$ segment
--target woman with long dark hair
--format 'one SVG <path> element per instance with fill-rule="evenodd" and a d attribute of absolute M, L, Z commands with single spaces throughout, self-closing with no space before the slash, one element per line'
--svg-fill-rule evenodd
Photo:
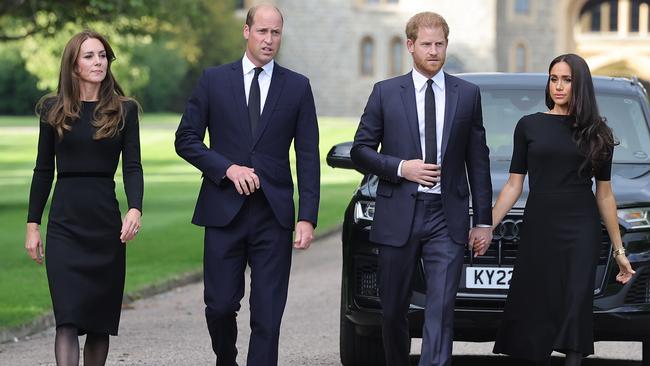
<path fill-rule="evenodd" d="M 139 230 L 143 195 L 143 176 L 140 158 L 138 115 L 139 106 L 133 99 L 126 97 L 109 68 L 115 57 L 112 49 L 104 37 L 92 31 L 84 31 L 72 37 L 63 51 L 57 94 L 43 97 L 36 108 L 41 118 L 37 157 L 30 194 L 25 247 L 32 259 L 41 264 L 46 252 L 46 268 L 56 324 L 55 357 L 58 366 L 79 365 L 79 346 L 78 335 L 87 334 L 83 356 L 85 365 L 105 365 L 109 345 L 109 335 L 117 335 L 125 280 L 125 243 L 134 238 Z M 129 209 L 122 220 L 116 198 L 114 176 L 121 154 L 123 178 Z M 53 181 L 56 166 L 57 177 L 48 220 L 45 252 L 39 231 L 41 218 Z"/>
<path fill-rule="evenodd" d="M 524 215 L 524 225 L 503 319 L 494 348 L 494 353 L 503 353 L 541 365 L 549 365 L 552 351 L 566 353 L 565 365 L 580 365 L 582 358 L 593 353 L 593 323 L 592 315 L 594 280 L 602 237 L 601 218 L 613 245 L 613 255 L 619 268 L 616 278 L 620 283 L 627 283 L 634 273 L 626 256 L 618 226 L 617 209 L 610 181 L 613 150 L 616 143 L 611 130 L 599 114 L 590 72 L 585 60 L 574 54 L 565 54 L 554 59 L 549 66 L 549 76 L 546 88 L 546 104 L 550 111 L 525 116 L 518 122 L 514 135 L 514 144 L 509 177 L 493 208 L 494 228 L 501 221 L 520 196 L 526 173 L 529 177 L 529 192 Z M 592 190 L 592 177 L 596 181 L 595 196 Z M 476 249 L 480 251 L 486 248 L 481 242 Z"/>

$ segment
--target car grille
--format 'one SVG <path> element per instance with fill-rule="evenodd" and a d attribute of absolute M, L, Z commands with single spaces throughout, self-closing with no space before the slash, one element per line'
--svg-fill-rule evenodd
<path fill-rule="evenodd" d="M 377 269 L 378 267 L 376 258 L 368 258 L 361 256 L 355 256 L 355 286 L 356 284 L 355 294 L 359 296 L 370 297 L 378 297 L 379 295 L 377 279 Z"/>
<path fill-rule="evenodd" d="M 650 303 L 650 271 L 646 271 L 637 276 L 632 286 L 628 292 L 625 298 L 625 304 L 639 304 Z"/>
<path fill-rule="evenodd" d="M 505 218 L 494 231 L 493 239 L 492 243 L 484 255 L 474 258 L 469 248 L 465 248 L 464 259 L 465 263 L 476 265 L 514 265 L 518 250 L 520 238 L 520 234 L 523 227 L 523 215 L 512 215 Z M 604 265 L 608 261 L 611 249 L 611 243 L 607 232 L 604 226 L 601 228 L 602 234 L 598 265 Z"/>
<path fill-rule="evenodd" d="M 469 249 L 465 249 L 465 263 L 477 265 L 514 265 L 517 254 L 519 242 L 519 235 L 508 235 L 497 228 L 495 238 L 485 255 L 476 258 L 472 257 Z M 379 295 L 377 271 L 378 267 L 376 256 L 358 255 L 354 257 L 354 293 L 358 301 L 369 304 L 374 302 Z M 641 280 L 641 275 L 627 296 L 646 300 L 636 302 L 649 302 L 650 292 L 650 272 L 643 273 L 645 280 Z M 603 226 L 599 265 L 605 265 L 610 255 L 611 245 L 608 234 Z M 520 216 L 507 217 L 504 221 L 509 220 L 506 224 L 517 223 L 520 231 L 523 224 Z M 596 288 L 600 286 L 597 280 Z"/>

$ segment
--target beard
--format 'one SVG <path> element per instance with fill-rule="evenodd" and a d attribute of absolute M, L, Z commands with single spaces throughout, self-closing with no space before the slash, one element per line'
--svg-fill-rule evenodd
<path fill-rule="evenodd" d="M 417 69 L 422 73 L 430 77 L 431 77 L 438 73 L 442 68 L 444 64 L 445 58 L 439 58 L 439 61 L 433 64 L 423 59 L 419 59 L 414 57 L 414 63 Z"/>

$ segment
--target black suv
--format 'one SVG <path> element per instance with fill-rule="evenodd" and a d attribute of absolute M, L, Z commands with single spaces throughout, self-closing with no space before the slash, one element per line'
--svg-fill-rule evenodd
<path fill-rule="evenodd" d="M 593 244 L 602 247 L 594 284 L 595 341 L 643 341 L 643 365 L 650 365 L 650 135 L 649 131 L 650 109 L 645 88 L 635 79 L 595 77 L 594 82 L 600 113 L 606 117 L 620 143 L 615 150 L 612 171 L 612 183 L 618 206 L 618 217 L 624 244 L 636 274 L 627 285 L 616 283 L 617 267 L 611 256 L 611 243 L 603 225 L 601 242 Z M 375 194 L 379 178 L 360 171 L 364 176 L 345 213 L 342 234 L 342 249 L 343 257 L 340 320 L 340 354 L 343 365 L 380 365 L 384 363 L 381 336 L 381 308 L 378 296 L 377 277 L 377 246 L 368 240 L 373 219 Z M 491 246 L 484 256 L 473 258 L 469 248 L 465 250 L 464 266 L 455 305 L 455 341 L 493 341 L 502 315 L 510 277 L 517 253 L 528 184 L 525 182 L 525 192 L 495 231 Z M 511 155 L 514 127 L 522 116 L 547 109 L 544 103 L 545 74 L 466 74 L 457 76 L 480 86 L 487 141 L 490 149 L 491 171 L 495 200 L 507 178 Z M 421 266 L 416 272 L 409 314 L 411 338 L 421 338 L 425 293 L 424 274 Z M 351 141 L 333 146 L 327 157 L 328 165 L 339 168 L 356 169 L 349 156 Z"/>

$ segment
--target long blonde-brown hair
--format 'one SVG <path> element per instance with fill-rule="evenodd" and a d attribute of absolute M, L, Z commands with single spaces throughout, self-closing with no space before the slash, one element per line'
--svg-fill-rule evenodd
<path fill-rule="evenodd" d="M 82 43 L 88 39 L 97 39 L 103 44 L 108 62 L 106 75 L 100 86 L 99 97 L 93 116 L 93 126 L 98 128 L 93 137 L 95 139 L 110 138 L 115 136 L 124 126 L 125 111 L 122 102 L 130 100 L 136 102 L 131 98 L 126 97 L 122 89 L 111 72 L 111 65 L 115 58 L 114 52 L 107 40 L 99 33 L 85 29 L 71 38 L 64 49 L 61 61 L 59 80 L 56 94 L 50 94 L 41 98 L 36 108 L 37 114 L 43 117 L 45 121 L 54 127 L 60 140 L 65 132 L 71 130 L 70 122 L 79 118 L 81 109 L 79 76 L 75 69 L 76 64 Z"/>

